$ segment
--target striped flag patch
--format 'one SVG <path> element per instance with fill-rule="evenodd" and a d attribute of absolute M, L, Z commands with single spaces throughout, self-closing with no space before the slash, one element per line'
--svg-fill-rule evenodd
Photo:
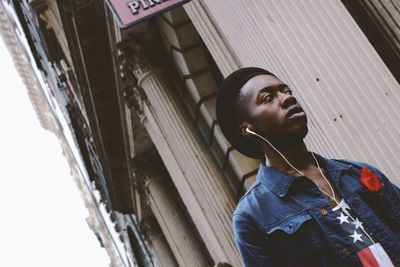
<path fill-rule="evenodd" d="M 332 209 L 336 216 L 338 222 L 351 239 L 353 242 L 353 247 L 357 254 L 360 260 L 364 267 L 392 267 L 394 266 L 391 260 L 383 248 L 380 243 L 376 243 L 366 229 L 363 224 L 355 215 L 345 201 L 344 202 L 344 198 L 337 206 Z"/>

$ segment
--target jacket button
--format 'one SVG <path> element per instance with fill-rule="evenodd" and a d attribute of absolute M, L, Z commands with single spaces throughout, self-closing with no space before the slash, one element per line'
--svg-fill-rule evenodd
<path fill-rule="evenodd" d="M 328 210 L 324 208 L 322 208 L 321 210 L 320 208 L 320 213 L 324 216 L 328 214 Z"/>
<path fill-rule="evenodd" d="M 351 252 L 352 251 L 348 248 L 344 248 L 342 251 L 342 254 L 345 256 L 350 256 Z"/>

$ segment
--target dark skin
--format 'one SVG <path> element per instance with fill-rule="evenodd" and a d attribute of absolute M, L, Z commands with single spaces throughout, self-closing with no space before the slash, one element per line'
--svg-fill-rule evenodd
<path fill-rule="evenodd" d="M 322 176 L 312 156 L 309 152 L 304 142 L 304 138 L 308 132 L 307 121 L 307 117 L 297 100 L 293 95 L 289 87 L 277 78 L 271 75 L 257 75 L 248 81 L 243 85 L 237 105 L 241 122 L 238 129 L 241 135 L 247 138 L 255 138 L 265 155 L 270 167 L 277 169 L 295 176 L 301 175 L 288 164 L 273 148 L 260 138 L 250 133 L 246 132 L 246 127 L 269 140 L 287 159 L 287 160 L 320 188 L 332 196 L 332 192 L 328 184 Z M 327 199 L 331 207 L 336 206 L 336 203 L 328 197 Z M 336 201 L 340 202 L 341 198 L 338 192 L 335 191 Z M 325 176 L 329 179 L 327 173 L 321 168 Z"/>

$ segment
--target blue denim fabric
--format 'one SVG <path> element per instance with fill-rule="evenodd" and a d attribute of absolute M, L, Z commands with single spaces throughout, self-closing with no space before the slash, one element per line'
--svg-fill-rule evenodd
<path fill-rule="evenodd" d="M 352 249 L 353 238 L 347 235 L 339 224 L 326 199 L 312 181 L 305 177 L 296 177 L 269 167 L 262 163 L 257 174 L 257 180 L 241 199 L 233 215 L 233 227 L 237 244 L 245 267 L 292 266 L 362 266 L 356 254 Z M 319 162 L 328 173 L 328 177 L 333 185 L 361 221 L 374 240 L 380 243 L 396 266 L 400 266 L 400 190 L 381 172 L 368 164 L 350 161 L 326 159 L 316 154 Z M 379 179 L 385 185 L 381 191 L 371 192 L 360 183 L 359 178 L 361 166 L 365 166 L 376 173 Z"/>

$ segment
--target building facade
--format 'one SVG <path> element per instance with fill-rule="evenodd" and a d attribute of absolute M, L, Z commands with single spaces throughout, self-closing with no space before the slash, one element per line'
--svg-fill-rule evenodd
<path fill-rule="evenodd" d="M 113 219 L 120 242 L 107 250 L 121 259 L 113 261 L 115 266 L 210 266 L 218 262 L 228 262 L 234 266 L 241 266 L 231 228 L 231 215 L 238 199 L 254 180 L 259 163 L 242 155 L 230 146 L 221 133 L 215 114 L 215 102 L 219 82 L 233 70 L 247 66 L 259 66 L 270 70 L 292 87 L 309 117 L 309 134 L 305 141 L 310 149 L 327 157 L 352 159 L 368 162 L 380 168 L 400 186 L 400 179 L 396 174 L 400 152 L 400 114 L 396 111 L 400 101 L 400 53 L 400 5 L 395 1 L 371 0 L 301 0 L 266 0 L 232 1 L 194 0 L 128 28 L 121 28 L 105 1 L 67 0 L 63 1 L 25 0 L 12 2 L 35 60 L 73 134 L 92 190 L 97 196 L 97 201 Z"/>

